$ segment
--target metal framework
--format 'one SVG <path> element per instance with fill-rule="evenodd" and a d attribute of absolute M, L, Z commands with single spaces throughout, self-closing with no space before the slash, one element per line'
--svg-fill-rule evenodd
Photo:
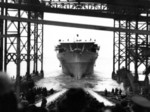
<path fill-rule="evenodd" d="M 57 2 L 45 2 L 46 6 L 53 8 L 66 10 L 67 9 L 71 9 L 65 12 L 68 12 L 66 13 L 72 12 L 72 13 L 80 15 L 81 14 L 87 16 L 89 15 L 98 17 L 99 16 L 103 17 L 112 18 L 114 19 L 114 28 L 124 29 L 129 30 L 143 30 L 149 32 L 149 11 L 150 7 L 149 6 L 150 2 L 145 0 L 146 1 L 141 1 L 139 0 L 136 4 L 134 0 L 127 1 L 129 0 L 123 1 L 125 0 L 119 1 L 115 0 L 117 1 L 102 0 L 99 2 L 95 0 L 87 0 L 84 2 L 81 0 L 77 0 L 74 2 L 61 2 L 61 0 L 55 1 Z M 130 70 L 132 69 L 135 75 L 135 81 L 138 81 L 138 77 L 139 69 L 143 70 L 144 71 L 149 65 L 150 60 L 149 56 L 147 56 L 143 57 L 141 46 L 142 43 L 147 50 L 148 48 L 148 41 L 149 34 L 143 33 L 143 34 L 127 32 L 118 31 L 114 31 L 114 40 L 113 67 L 113 71 L 119 70 L 122 66 Z M 79 10 L 81 12 L 77 12 Z M 73 11 L 76 10 L 77 10 L 77 11 Z"/>
<path fill-rule="evenodd" d="M 13 62 L 16 64 L 17 70 L 16 72 L 19 78 L 20 75 L 21 65 L 22 62 L 26 62 L 27 68 L 26 66 L 27 71 L 26 73 L 28 79 L 31 72 L 30 68 L 32 68 L 34 73 L 38 74 L 36 73 L 42 72 L 43 74 L 43 25 L 41 24 L 29 22 L 19 21 L 15 21 L 6 19 L 2 25 L 3 25 L 1 31 L 1 35 L 3 35 L 4 33 L 5 38 L 1 38 L 1 44 L 2 48 L 4 45 L 4 52 L 0 50 L 2 52 L 0 56 L 2 57 L 1 59 L 3 59 L 3 52 L 4 54 L 4 61 L 1 60 L 0 63 L 0 70 L 8 71 L 7 70 L 7 66 L 10 65 L 8 64 Z M 22 9 L 6 8 L 1 7 L 1 13 L 2 17 L 4 15 L 8 17 L 15 17 L 19 19 L 19 18 L 34 19 L 42 20 L 41 14 L 39 12 L 20 10 Z M 20 5 L 24 2 L 23 1 L 13 0 L 2 0 L 1 3 L 10 4 L 15 4 Z M 38 64 L 39 66 L 41 68 L 38 68 Z M 33 66 L 30 65 L 32 64 Z"/>
<path fill-rule="evenodd" d="M 121 69 L 123 67 L 128 68 L 126 69 L 130 70 L 132 69 L 135 74 L 136 78 L 137 81 L 138 79 L 138 71 L 139 69 L 144 71 L 149 65 L 150 60 L 149 56 L 143 56 L 141 46 L 145 46 L 143 47 L 148 48 L 148 36 L 150 35 L 144 34 L 127 33 L 121 32 L 114 32 L 114 59 L 113 66 L 114 64 L 113 70 L 115 71 Z M 149 28 L 148 21 L 144 22 L 136 21 L 129 21 L 119 20 L 115 20 L 114 23 L 114 27 L 123 27 L 127 29 L 143 29 L 149 31 Z"/>
<path fill-rule="evenodd" d="M 19 4 L 9 3 L 11 2 L 5 3 L 0 2 L 0 7 L 16 9 L 21 9 L 27 11 L 33 11 L 41 13 L 44 12 L 58 13 L 75 15 L 90 16 L 97 17 L 101 17 L 126 20 L 137 20 L 144 21 L 148 19 L 148 18 L 139 14 L 144 13 L 145 13 L 145 11 L 149 9 L 150 3 L 146 3 L 146 6 L 142 4 L 143 2 L 140 3 L 135 5 L 131 5 L 127 6 L 122 4 L 115 4 L 104 2 L 102 2 L 103 0 L 100 2 L 68 2 L 68 0 L 64 1 L 65 0 L 58 0 L 57 2 L 53 1 L 49 1 L 43 0 L 44 1 L 40 4 L 30 4 L 27 2 L 21 2 L 21 8 Z M 29 1 L 27 0 L 22 0 L 25 1 Z M 137 17 L 138 15 L 138 19 Z M 138 7 L 140 8 L 137 8 Z"/>
<path fill-rule="evenodd" d="M 14 62 L 17 67 L 17 77 L 20 77 L 21 64 L 24 60 L 27 64 L 27 72 L 26 74 L 28 77 L 31 72 L 30 68 L 33 68 L 33 73 L 38 73 L 40 70 L 43 74 L 43 24 L 57 25 L 61 26 L 76 27 L 93 29 L 100 30 L 106 30 L 114 32 L 114 43 L 113 66 L 113 71 L 119 70 L 123 66 L 130 70 L 134 67 L 135 79 L 138 80 L 138 70 L 143 67 L 146 69 L 149 65 L 150 60 L 149 56 L 143 56 L 143 53 L 141 45 L 142 45 L 147 49 L 149 49 L 150 21 L 149 14 L 150 2 L 145 0 L 143 1 L 140 0 L 136 3 L 132 2 L 135 0 L 120 0 L 124 3 L 119 2 L 119 0 L 115 0 L 116 2 L 112 0 L 101 0 L 100 2 L 96 0 L 84 0 L 84 2 L 81 0 L 41 0 L 40 2 L 37 0 L 1 0 L 0 5 L 0 50 L 0 70 L 6 71 L 7 67 L 10 62 Z M 95 26 L 91 25 L 86 25 L 71 23 L 67 23 L 52 21 L 43 20 L 43 13 L 45 12 L 58 13 L 67 14 L 89 16 L 110 18 L 114 19 L 114 28 L 110 27 Z"/>

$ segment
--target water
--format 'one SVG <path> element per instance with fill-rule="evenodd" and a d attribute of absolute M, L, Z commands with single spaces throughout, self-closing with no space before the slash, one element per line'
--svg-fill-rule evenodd
<path fill-rule="evenodd" d="M 76 79 L 69 76 L 65 75 L 60 71 L 62 70 L 57 70 L 59 71 L 55 71 L 49 75 L 47 74 L 45 78 L 41 80 L 36 83 L 36 86 L 41 87 L 47 87 L 45 88 L 50 89 L 52 88 L 56 90 L 61 90 L 65 88 L 66 89 L 74 87 L 76 88 L 80 87 L 81 88 L 89 88 L 95 91 L 101 91 L 105 90 L 106 87 L 107 89 L 107 90 L 111 91 L 113 87 L 114 88 L 119 88 L 123 89 L 122 83 L 121 85 L 120 85 L 113 80 L 109 77 L 103 73 L 96 71 L 94 72 L 96 73 L 90 76 L 85 77 L 79 80 L 76 80 Z M 54 74 L 53 76 L 51 75 Z"/>
<path fill-rule="evenodd" d="M 77 87 L 88 88 L 89 88 L 95 91 L 102 91 L 106 88 L 111 91 L 112 88 L 119 88 L 123 89 L 123 86 L 118 84 L 114 81 L 111 78 L 112 66 L 112 60 L 108 58 L 100 58 L 100 55 L 96 62 L 96 66 L 94 68 L 95 72 L 94 72 L 95 74 L 91 76 L 86 77 L 79 80 L 77 80 L 69 76 L 62 74 L 61 67 L 59 67 L 60 63 L 55 54 L 53 57 L 45 57 L 44 60 L 45 58 L 44 64 L 44 68 L 45 78 L 36 83 L 37 86 L 42 87 L 47 87 L 47 89 L 49 89 L 53 88 L 57 90 L 61 90 L 65 88 Z M 14 64 L 10 64 L 10 68 L 8 69 L 8 73 L 11 77 L 15 75 L 12 74 L 15 73 L 16 68 L 15 68 Z M 21 69 L 22 75 L 21 73 L 22 77 L 26 72 L 26 69 L 21 68 L 23 69 Z M 23 63 L 21 67 L 26 67 Z"/>
<path fill-rule="evenodd" d="M 94 97 L 100 102 L 104 102 L 104 104 L 110 106 L 114 105 L 114 104 L 95 92 L 93 91 L 104 91 L 107 87 L 107 90 L 111 91 L 113 87 L 114 88 L 121 88 L 123 91 L 123 86 L 117 83 L 109 77 L 110 75 L 102 73 L 102 72 L 95 71 L 93 75 L 82 78 L 79 80 L 76 79 L 62 73 L 61 70 L 56 70 L 58 71 L 51 72 L 50 74 L 46 74 L 46 76 L 45 78 L 41 80 L 36 83 L 36 86 L 41 87 L 46 87 L 48 90 L 53 88 L 54 89 L 60 91 L 62 91 L 71 88 L 82 88 L 87 92 L 93 97 Z M 53 99 L 53 96 L 49 98 L 52 99 Z"/>

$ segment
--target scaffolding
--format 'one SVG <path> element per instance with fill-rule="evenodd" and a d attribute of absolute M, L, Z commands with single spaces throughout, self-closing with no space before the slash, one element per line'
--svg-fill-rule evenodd
<path fill-rule="evenodd" d="M 20 79 L 21 63 L 25 62 L 27 66 L 26 67 L 27 71 L 26 76 L 27 81 L 30 78 L 31 70 L 30 71 L 31 65 L 30 65 L 32 61 L 33 65 L 33 72 L 36 74 L 38 74 L 39 70 L 38 68 L 39 64 L 41 66 L 40 71 L 41 72 L 43 73 L 43 25 L 29 22 L 25 22 L 9 20 L 1 20 L 1 24 L 0 28 L 1 35 L 5 35 L 0 38 L 1 47 L 0 45 L 0 70 L 3 71 L 7 71 L 7 66 L 11 63 L 15 63 L 16 67 L 16 84 L 19 85 L 20 85 Z M 25 18 L 30 19 L 34 18 L 35 19 L 41 19 L 42 21 L 43 17 L 42 18 L 41 13 L 33 11 L 27 11 L 19 9 L 9 8 L 5 8 L 1 7 L 1 16 L 5 16 L 10 17 L 10 16 L 20 18 L 24 17 Z M 19 5 L 24 4 L 28 4 L 26 1 L 28 0 L 2 0 L 1 3 L 10 4 L 17 4 Z M 16 86 L 17 95 L 19 95 L 20 90 L 20 86 Z"/>
<path fill-rule="evenodd" d="M 149 65 L 150 59 L 150 55 L 145 55 L 141 45 L 144 45 L 144 49 L 150 49 L 149 46 L 150 25 L 149 12 L 150 6 L 150 2 L 146 0 L 138 0 L 135 4 L 135 0 L 100 0 L 102 1 L 96 0 L 36 0 L 1 0 L 0 3 L 0 71 L 7 71 L 7 67 L 11 62 L 15 63 L 17 69 L 16 74 L 19 79 L 21 70 L 20 66 L 25 61 L 27 70 L 26 74 L 28 79 L 31 73 L 38 74 L 39 72 L 43 73 L 43 24 L 73 27 L 101 30 L 114 31 L 113 54 L 113 71 L 115 72 L 123 67 L 127 68 L 129 71 L 133 65 L 134 67 L 135 80 L 138 80 L 138 69 L 144 66 L 145 69 L 147 69 Z M 53 21 L 43 20 L 44 12 L 53 13 L 57 13 L 75 15 L 89 16 L 96 17 L 109 18 L 114 19 L 114 27 L 106 27 L 102 26 L 86 25 L 73 23 L 69 23 Z M 30 69 L 33 68 L 33 71 Z"/>

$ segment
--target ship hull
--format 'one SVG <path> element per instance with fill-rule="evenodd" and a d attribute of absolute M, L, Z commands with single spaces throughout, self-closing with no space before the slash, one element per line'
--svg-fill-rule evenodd
<path fill-rule="evenodd" d="M 97 53 L 87 52 L 78 53 L 76 52 L 67 52 L 63 53 L 59 53 L 57 56 L 61 63 L 63 73 L 67 75 L 69 75 L 76 78 L 77 79 L 79 79 L 87 75 L 89 75 L 93 74 L 95 61 L 96 60 L 98 55 Z"/>

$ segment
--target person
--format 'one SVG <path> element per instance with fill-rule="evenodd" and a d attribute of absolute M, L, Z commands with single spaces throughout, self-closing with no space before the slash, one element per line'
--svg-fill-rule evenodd
<path fill-rule="evenodd" d="M 38 107 L 38 112 L 49 112 L 48 108 L 46 106 L 47 101 L 45 97 L 43 97 L 42 100 L 41 107 Z"/>
<path fill-rule="evenodd" d="M 106 97 L 108 94 L 108 92 L 106 88 L 105 89 L 104 93 L 105 95 Z"/>
<path fill-rule="evenodd" d="M 45 97 L 43 95 L 42 100 L 41 107 L 45 108 L 47 103 L 47 101 Z"/>
<path fill-rule="evenodd" d="M 7 73 L 3 72 L 0 72 L 0 112 L 17 112 L 18 110 L 17 104 L 18 106 L 16 95 L 14 93 L 13 89 L 13 85 L 10 78 L 8 77 Z"/>
<path fill-rule="evenodd" d="M 114 96 L 114 88 L 112 88 L 112 92 L 111 92 Z"/>
<path fill-rule="evenodd" d="M 119 90 L 119 95 L 123 94 L 122 93 L 122 90 L 120 88 Z"/>
<path fill-rule="evenodd" d="M 115 88 L 115 95 L 118 95 L 118 88 Z"/>

